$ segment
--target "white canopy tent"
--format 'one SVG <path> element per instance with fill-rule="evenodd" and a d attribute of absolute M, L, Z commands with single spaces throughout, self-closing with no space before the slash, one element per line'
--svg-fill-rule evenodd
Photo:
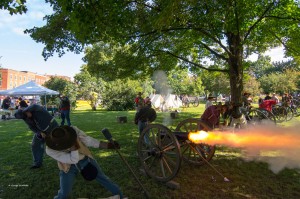
<path fill-rule="evenodd" d="M 158 109 L 158 108 L 163 111 L 164 110 L 166 110 L 174 108 L 178 108 L 182 106 L 182 101 L 176 95 L 172 94 L 168 94 L 167 96 L 163 97 L 162 95 L 158 94 L 153 94 L 155 95 L 150 95 L 151 102 L 154 107 Z"/>
<path fill-rule="evenodd" d="M 165 99 L 165 105 L 169 108 L 178 108 L 182 106 L 182 102 L 179 97 L 173 94 L 168 94 L 166 98 Z"/>
<path fill-rule="evenodd" d="M 150 94 L 150 99 L 152 104 L 156 109 L 160 109 L 164 101 L 163 97 L 159 94 L 152 94 L 151 96 Z"/>
<path fill-rule="evenodd" d="M 37 84 L 35 81 L 31 81 L 29 82 L 12 89 L 4 90 L 0 91 L 0 95 L 11 96 L 45 96 L 45 106 L 46 104 L 46 95 L 59 95 L 59 92 L 52 90 Z"/>

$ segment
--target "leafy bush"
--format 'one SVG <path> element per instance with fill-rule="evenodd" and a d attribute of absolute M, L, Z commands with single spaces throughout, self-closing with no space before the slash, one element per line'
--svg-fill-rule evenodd
<path fill-rule="evenodd" d="M 110 111 L 119 111 L 132 110 L 134 107 L 134 100 L 136 93 L 133 87 L 124 82 L 120 81 L 116 81 L 115 82 L 111 82 L 111 83 L 106 85 L 105 91 L 102 94 L 102 106 L 106 109 Z"/>

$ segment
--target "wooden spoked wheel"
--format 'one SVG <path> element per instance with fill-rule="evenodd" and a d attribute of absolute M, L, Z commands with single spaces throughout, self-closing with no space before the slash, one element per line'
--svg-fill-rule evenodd
<path fill-rule="evenodd" d="M 283 122 L 287 120 L 287 112 L 285 108 L 281 106 L 276 105 L 272 107 L 272 112 L 276 118 L 276 121 L 279 123 Z"/>
<path fill-rule="evenodd" d="M 274 115 L 270 112 L 266 110 L 262 109 L 253 109 L 249 111 L 248 115 L 246 115 L 247 123 L 249 125 L 253 125 L 251 126 L 258 125 L 263 125 L 276 124 L 276 119 Z"/>
<path fill-rule="evenodd" d="M 213 145 L 209 145 L 205 143 L 197 143 L 197 144 L 192 142 L 187 139 L 179 139 L 180 147 L 183 160 L 195 165 L 202 165 L 211 160 L 214 155 L 215 151 L 215 146 Z M 204 122 L 199 119 L 195 118 L 190 118 L 180 122 L 177 126 L 175 131 L 178 132 L 185 132 L 183 133 L 196 132 L 202 130 L 206 131 L 208 130 L 207 126 Z"/>
<path fill-rule="evenodd" d="M 286 121 L 291 121 L 289 120 L 293 119 L 294 115 L 294 112 L 292 108 L 288 106 L 286 107 L 285 107 L 287 115 Z"/>
<path fill-rule="evenodd" d="M 147 175 L 154 179 L 158 181 L 165 182 L 169 181 L 175 177 L 179 171 L 181 164 L 181 160 L 182 158 L 180 150 L 180 146 L 178 141 L 174 134 L 166 127 L 160 124 L 149 124 L 143 131 L 138 141 L 138 154 L 142 165 Z"/>
<path fill-rule="evenodd" d="M 193 106 L 195 107 L 198 107 L 200 103 L 199 99 L 196 97 L 195 98 L 193 102 Z"/>

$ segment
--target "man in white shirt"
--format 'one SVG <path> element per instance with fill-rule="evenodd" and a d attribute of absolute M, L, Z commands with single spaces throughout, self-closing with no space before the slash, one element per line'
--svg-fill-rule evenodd
<path fill-rule="evenodd" d="M 276 93 L 273 93 L 272 98 L 271 99 L 276 101 L 276 105 L 277 104 L 279 103 L 279 99 L 276 95 Z"/>
<path fill-rule="evenodd" d="M 118 143 L 116 141 L 114 144 L 100 141 L 91 137 L 87 136 L 83 131 L 74 126 L 62 126 L 54 129 L 46 139 L 46 152 L 49 156 L 58 161 L 58 166 L 60 170 L 60 190 L 58 191 L 58 195 L 53 198 L 60 199 L 67 198 L 72 191 L 72 187 L 74 183 L 75 177 L 80 171 L 82 175 L 86 180 L 92 180 L 94 179 L 100 184 L 108 190 L 114 195 L 118 195 L 122 198 L 122 193 L 118 185 L 113 182 L 105 175 L 87 147 L 88 146 L 95 148 L 110 149 L 115 148 L 120 148 Z"/>
<path fill-rule="evenodd" d="M 213 103 L 212 101 L 214 100 L 214 97 L 213 96 L 208 96 L 205 106 L 205 110 L 206 109 L 214 104 Z"/>

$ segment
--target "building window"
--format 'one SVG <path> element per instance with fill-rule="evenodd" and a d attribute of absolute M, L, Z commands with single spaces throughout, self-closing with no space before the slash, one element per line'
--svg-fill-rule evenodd
<path fill-rule="evenodd" d="M 12 74 L 10 74 L 10 78 L 12 81 Z"/>

